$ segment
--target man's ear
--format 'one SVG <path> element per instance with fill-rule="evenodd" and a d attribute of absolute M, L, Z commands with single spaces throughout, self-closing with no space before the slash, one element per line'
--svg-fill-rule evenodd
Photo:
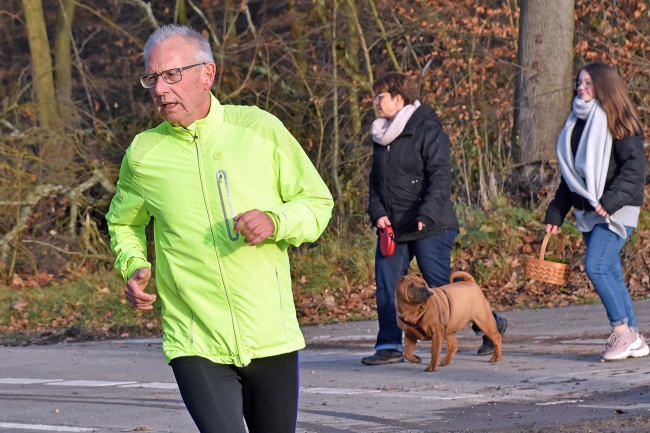
<path fill-rule="evenodd" d="M 213 63 L 208 63 L 204 65 L 204 72 L 203 78 L 204 76 L 203 84 L 204 90 L 210 90 L 215 79 L 216 73 L 216 65 Z"/>

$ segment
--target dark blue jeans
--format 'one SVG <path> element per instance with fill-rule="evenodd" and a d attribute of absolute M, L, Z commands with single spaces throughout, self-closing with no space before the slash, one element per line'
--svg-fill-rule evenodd
<path fill-rule="evenodd" d="M 623 271 L 620 256 L 620 252 L 627 239 L 624 239 L 609 229 L 607 224 L 598 224 L 589 232 L 584 232 L 583 236 L 587 249 L 585 261 L 585 270 L 604 306 L 611 326 L 618 326 L 626 323 L 638 330 L 635 318 L 630 294 L 623 277 Z M 626 226 L 628 239 L 634 228 Z"/>
<path fill-rule="evenodd" d="M 377 313 L 378 313 L 379 329 L 375 350 L 390 349 L 403 351 L 402 340 L 402 332 L 397 324 L 395 304 L 395 287 L 398 279 L 407 274 L 411 260 L 415 257 L 423 277 L 429 286 L 436 287 L 448 284 L 451 272 L 450 265 L 450 256 L 458 231 L 451 229 L 436 234 L 421 240 L 396 244 L 394 253 L 388 257 L 383 256 L 377 244 L 375 260 Z"/>

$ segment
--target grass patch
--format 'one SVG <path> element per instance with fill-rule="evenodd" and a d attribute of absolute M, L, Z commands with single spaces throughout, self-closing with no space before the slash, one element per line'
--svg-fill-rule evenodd
<path fill-rule="evenodd" d="M 71 282 L 64 281 L 41 288 L 0 288 L 0 304 L 8 307 L 0 310 L 0 338 L 3 344 L 50 343 L 64 341 L 75 341 L 96 339 L 137 337 L 161 335 L 160 310 L 160 301 L 156 300 L 153 311 L 134 310 L 125 299 L 123 293 L 124 283 L 118 273 L 102 271 Z M 151 281 L 148 292 L 155 293 L 155 284 Z"/>
<path fill-rule="evenodd" d="M 294 287 L 294 291 L 310 294 L 322 292 L 327 289 L 355 286 L 368 286 L 374 283 L 374 260 L 377 239 L 373 229 L 368 228 L 359 234 L 346 233 L 339 236 L 332 231 L 326 231 L 316 243 L 303 245 L 290 251 L 291 270 Z"/>
<path fill-rule="evenodd" d="M 564 247 L 561 261 L 568 261 L 571 269 L 568 283 L 563 287 L 527 280 L 524 275 L 524 259 L 529 256 L 538 257 L 545 230 L 543 223 L 544 209 L 529 209 L 517 207 L 504 201 L 495 203 L 490 211 L 471 206 L 457 206 L 461 229 L 452 253 L 452 268 L 472 274 L 495 310 L 542 308 L 570 305 L 596 304 L 601 302 L 584 272 L 584 243 L 571 218 L 562 227 Z M 155 302 L 153 311 L 133 310 L 123 297 L 124 284 L 117 271 L 82 275 L 73 281 L 63 281 L 41 288 L 0 288 L 0 305 L 7 306 L 0 311 L 0 344 L 33 344 L 108 338 L 161 336 L 160 299 Z M 301 324 L 356 320 L 371 320 L 376 318 L 374 281 L 374 265 L 377 237 L 371 227 L 358 227 L 354 230 L 338 233 L 328 229 L 317 242 L 289 250 L 296 312 Z M 650 211 L 642 209 L 639 226 L 622 250 L 625 275 L 633 299 L 650 299 L 650 274 L 648 266 L 650 262 Z M 557 238 L 552 236 L 548 249 L 547 259 L 553 257 Z M 419 271 L 415 260 L 411 264 L 411 272 Z M 155 293 L 155 283 L 151 281 L 149 293 Z"/>

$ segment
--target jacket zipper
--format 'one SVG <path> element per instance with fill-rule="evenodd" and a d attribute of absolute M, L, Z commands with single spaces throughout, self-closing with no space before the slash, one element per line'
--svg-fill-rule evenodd
<path fill-rule="evenodd" d="M 224 276 L 224 272 L 219 257 L 216 238 L 214 234 L 209 202 L 205 185 L 205 178 L 198 141 L 198 136 L 195 131 L 193 134 L 193 145 L 194 143 L 197 159 L 201 188 L 209 224 L 218 267 L 227 301 L 231 319 L 239 363 L 241 363 L 241 354 L 242 350 L 240 337 L 236 323 L 233 307 L 230 296 Z"/>
<path fill-rule="evenodd" d="M 392 214 L 391 206 L 389 182 L 389 175 L 390 169 L 389 171 L 390 166 L 389 162 L 390 158 L 390 144 L 386 146 L 387 152 L 386 162 L 385 175 L 385 182 L 387 194 L 386 195 L 387 198 L 386 209 L 389 214 Z M 391 223 L 392 225 L 392 220 Z"/>

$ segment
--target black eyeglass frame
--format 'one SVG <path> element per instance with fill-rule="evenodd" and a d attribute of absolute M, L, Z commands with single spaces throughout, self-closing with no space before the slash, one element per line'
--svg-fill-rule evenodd
<path fill-rule="evenodd" d="M 143 87 L 148 89 L 155 87 L 159 77 L 162 77 L 164 81 L 168 84 L 174 84 L 180 82 L 182 79 L 182 71 L 198 66 L 207 64 L 204 62 L 178 68 L 174 68 L 157 73 L 153 74 L 144 75 L 140 77 L 140 82 Z M 169 79 L 165 77 L 165 74 L 177 73 L 178 73 L 179 79 L 175 81 L 169 81 Z"/>

